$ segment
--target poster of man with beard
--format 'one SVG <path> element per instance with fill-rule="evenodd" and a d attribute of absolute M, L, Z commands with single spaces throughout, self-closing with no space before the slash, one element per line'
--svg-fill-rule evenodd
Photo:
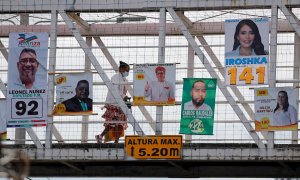
<path fill-rule="evenodd" d="M 181 114 L 180 133 L 182 134 L 213 134 L 214 109 L 215 104 L 216 86 L 216 79 L 200 78 L 184 78 L 184 82 L 182 100 L 182 109 Z"/>

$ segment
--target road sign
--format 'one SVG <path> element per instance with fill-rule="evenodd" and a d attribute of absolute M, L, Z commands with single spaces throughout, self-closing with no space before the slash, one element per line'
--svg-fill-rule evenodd
<path fill-rule="evenodd" d="M 167 136 L 161 135 L 163 136 L 126 136 L 125 139 L 125 149 L 127 157 L 132 157 L 136 159 L 181 159 L 182 145 L 182 136 L 180 135 L 173 135 Z"/>

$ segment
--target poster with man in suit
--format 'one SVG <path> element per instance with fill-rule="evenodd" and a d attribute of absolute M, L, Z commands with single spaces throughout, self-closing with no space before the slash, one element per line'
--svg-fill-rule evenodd
<path fill-rule="evenodd" d="M 61 74 L 55 78 L 56 88 L 56 105 L 54 109 L 53 115 L 73 115 L 92 114 L 93 109 L 92 90 L 93 89 L 92 82 L 92 73 L 77 73 L 75 74 Z"/>

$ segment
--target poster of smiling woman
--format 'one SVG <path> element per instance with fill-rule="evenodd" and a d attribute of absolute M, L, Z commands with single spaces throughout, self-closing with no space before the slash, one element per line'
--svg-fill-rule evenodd
<path fill-rule="evenodd" d="M 245 19 L 231 19 L 225 21 L 225 72 L 226 76 L 225 77 L 226 85 L 247 85 L 268 84 L 268 78 L 269 50 L 269 22 L 268 18 L 264 17 L 263 18 Z"/>
<path fill-rule="evenodd" d="M 298 117 L 296 97 L 296 89 L 291 87 L 278 87 L 274 88 L 259 88 L 255 89 L 255 131 L 266 131 L 287 130 L 298 130 Z"/>
<path fill-rule="evenodd" d="M 214 115 L 215 101 L 217 80 L 208 78 L 184 78 L 183 86 L 182 105 L 181 109 L 180 134 L 191 134 L 212 135 L 213 133 Z"/>

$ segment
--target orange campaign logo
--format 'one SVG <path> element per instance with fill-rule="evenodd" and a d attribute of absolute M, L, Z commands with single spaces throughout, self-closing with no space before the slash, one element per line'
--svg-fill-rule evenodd
<path fill-rule="evenodd" d="M 66 83 L 67 79 L 66 76 L 63 76 L 56 79 L 56 84 L 59 84 Z"/>
<path fill-rule="evenodd" d="M 261 125 L 263 129 L 267 129 L 269 127 L 270 123 L 270 119 L 267 117 L 263 117 L 261 120 Z"/>
<path fill-rule="evenodd" d="M 257 96 L 268 96 L 268 90 L 266 89 L 262 89 L 264 90 L 258 90 L 257 92 Z"/>
<path fill-rule="evenodd" d="M 66 108 L 64 104 L 59 104 L 57 105 L 56 105 L 52 113 L 54 115 L 58 114 L 63 113 L 66 111 Z"/>
<path fill-rule="evenodd" d="M 140 73 L 136 75 L 136 79 L 139 80 L 143 80 L 144 78 L 144 74 Z"/>

